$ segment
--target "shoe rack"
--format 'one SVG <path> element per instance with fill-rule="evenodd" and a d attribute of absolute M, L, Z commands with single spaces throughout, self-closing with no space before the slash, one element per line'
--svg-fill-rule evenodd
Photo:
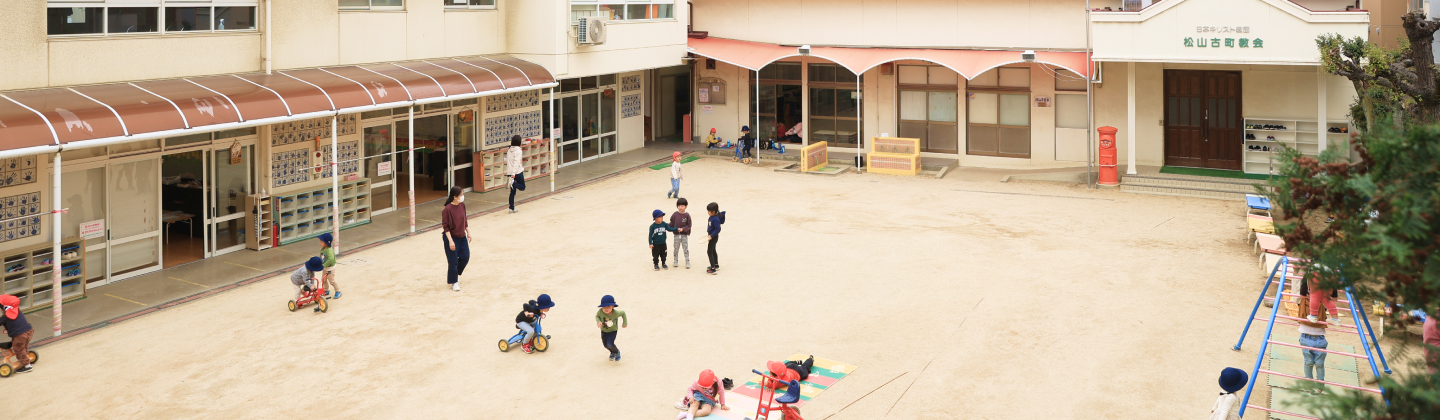
<path fill-rule="evenodd" d="M 1305 120 L 1262 118 L 1248 118 L 1244 120 L 1243 172 L 1254 174 L 1270 174 L 1278 166 L 1275 161 L 1279 156 L 1279 152 L 1282 147 L 1292 148 L 1307 156 L 1318 157 L 1322 140 L 1327 143 L 1327 148 L 1348 146 L 1350 126 L 1346 121 L 1328 121 L 1322 125 L 1314 120 Z"/>

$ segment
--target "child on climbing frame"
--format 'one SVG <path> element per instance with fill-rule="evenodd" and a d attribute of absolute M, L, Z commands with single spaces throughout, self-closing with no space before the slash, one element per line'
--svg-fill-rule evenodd
<path fill-rule="evenodd" d="M 716 406 L 723 410 L 729 411 L 729 407 L 725 404 L 725 390 L 711 369 L 705 369 L 700 374 L 697 380 L 688 389 L 680 401 L 675 404 L 676 408 L 684 411 L 677 415 L 676 420 L 692 420 L 697 417 L 709 416 Z"/>

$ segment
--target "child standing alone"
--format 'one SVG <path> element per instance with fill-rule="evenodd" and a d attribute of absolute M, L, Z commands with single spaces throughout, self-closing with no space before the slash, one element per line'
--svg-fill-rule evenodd
<path fill-rule="evenodd" d="M 610 352 L 609 360 L 618 362 L 622 356 L 615 344 L 618 328 L 628 328 L 628 318 L 623 310 L 615 309 L 618 305 L 612 295 L 604 295 L 600 304 L 596 316 L 597 325 L 601 330 L 602 345 Z"/>
<path fill-rule="evenodd" d="M 317 238 L 322 242 L 321 255 L 323 262 L 323 277 L 322 284 L 326 290 L 327 296 L 329 299 L 329 293 L 333 290 L 335 299 L 340 298 L 341 292 L 335 280 L 334 271 L 334 266 L 336 262 L 336 257 L 334 249 L 332 245 L 333 241 L 333 237 L 329 232 L 320 234 Z"/>
<path fill-rule="evenodd" d="M 647 239 L 651 252 L 655 271 L 669 268 L 666 264 L 666 231 L 674 231 L 675 229 L 663 221 L 663 216 L 666 214 L 661 210 L 656 209 L 652 213 L 653 222 L 649 227 L 647 231 Z"/>
<path fill-rule="evenodd" d="M 690 235 L 692 227 L 692 221 L 690 216 L 686 211 L 689 202 L 684 198 L 677 199 L 677 211 L 671 214 L 670 220 L 670 224 L 674 229 L 675 234 L 674 247 L 674 254 L 671 259 L 675 261 L 679 264 L 681 248 L 684 248 L 685 266 L 686 270 L 690 268 L 690 264 L 688 248 L 688 236 Z"/>
<path fill-rule="evenodd" d="M 716 274 L 718 270 L 718 256 L 716 250 L 716 245 L 718 241 L 718 236 L 721 230 L 721 226 L 725 221 L 725 212 L 719 210 L 718 203 L 712 202 L 707 205 L 707 212 L 709 216 L 707 223 L 707 235 L 705 240 L 707 241 L 707 253 L 710 265 L 706 272 L 709 274 Z"/>
<path fill-rule="evenodd" d="M 672 188 L 667 194 L 667 198 L 678 198 L 678 191 L 681 179 L 682 179 L 681 158 L 681 153 L 678 151 L 672 153 L 671 174 L 670 180 Z"/>

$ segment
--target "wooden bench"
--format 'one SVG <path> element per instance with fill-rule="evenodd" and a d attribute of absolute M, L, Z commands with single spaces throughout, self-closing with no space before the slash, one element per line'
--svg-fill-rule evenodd
<path fill-rule="evenodd" d="M 909 138 L 881 137 L 873 137 L 870 143 L 869 152 L 866 157 L 867 172 L 897 175 L 917 175 L 920 169 L 920 152 L 919 139 Z"/>
<path fill-rule="evenodd" d="M 803 148 L 801 152 L 801 161 L 800 170 L 803 172 L 816 171 L 824 168 L 828 161 L 828 146 L 827 142 L 821 141 L 809 145 Z"/>

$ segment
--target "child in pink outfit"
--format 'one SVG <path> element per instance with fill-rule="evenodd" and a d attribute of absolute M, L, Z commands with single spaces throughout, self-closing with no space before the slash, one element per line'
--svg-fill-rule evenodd
<path fill-rule="evenodd" d="M 725 403 L 725 390 L 711 369 L 706 369 L 700 373 L 699 378 L 687 390 L 685 395 L 676 405 L 677 409 L 686 410 L 677 415 L 676 420 L 692 420 L 696 417 L 709 416 L 717 405 L 723 410 L 730 410 Z"/>
<path fill-rule="evenodd" d="M 1327 322 L 1334 325 L 1339 325 L 1340 321 L 1337 308 L 1335 304 L 1335 299 L 1331 296 L 1336 292 L 1331 290 L 1323 290 L 1313 286 L 1319 285 L 1312 285 L 1313 281 L 1303 285 L 1308 287 L 1310 314 L 1308 318 L 1311 322 L 1318 322 L 1319 318 L 1323 311 L 1328 311 L 1329 315 Z M 1302 291 L 1302 296 L 1306 293 Z"/>

